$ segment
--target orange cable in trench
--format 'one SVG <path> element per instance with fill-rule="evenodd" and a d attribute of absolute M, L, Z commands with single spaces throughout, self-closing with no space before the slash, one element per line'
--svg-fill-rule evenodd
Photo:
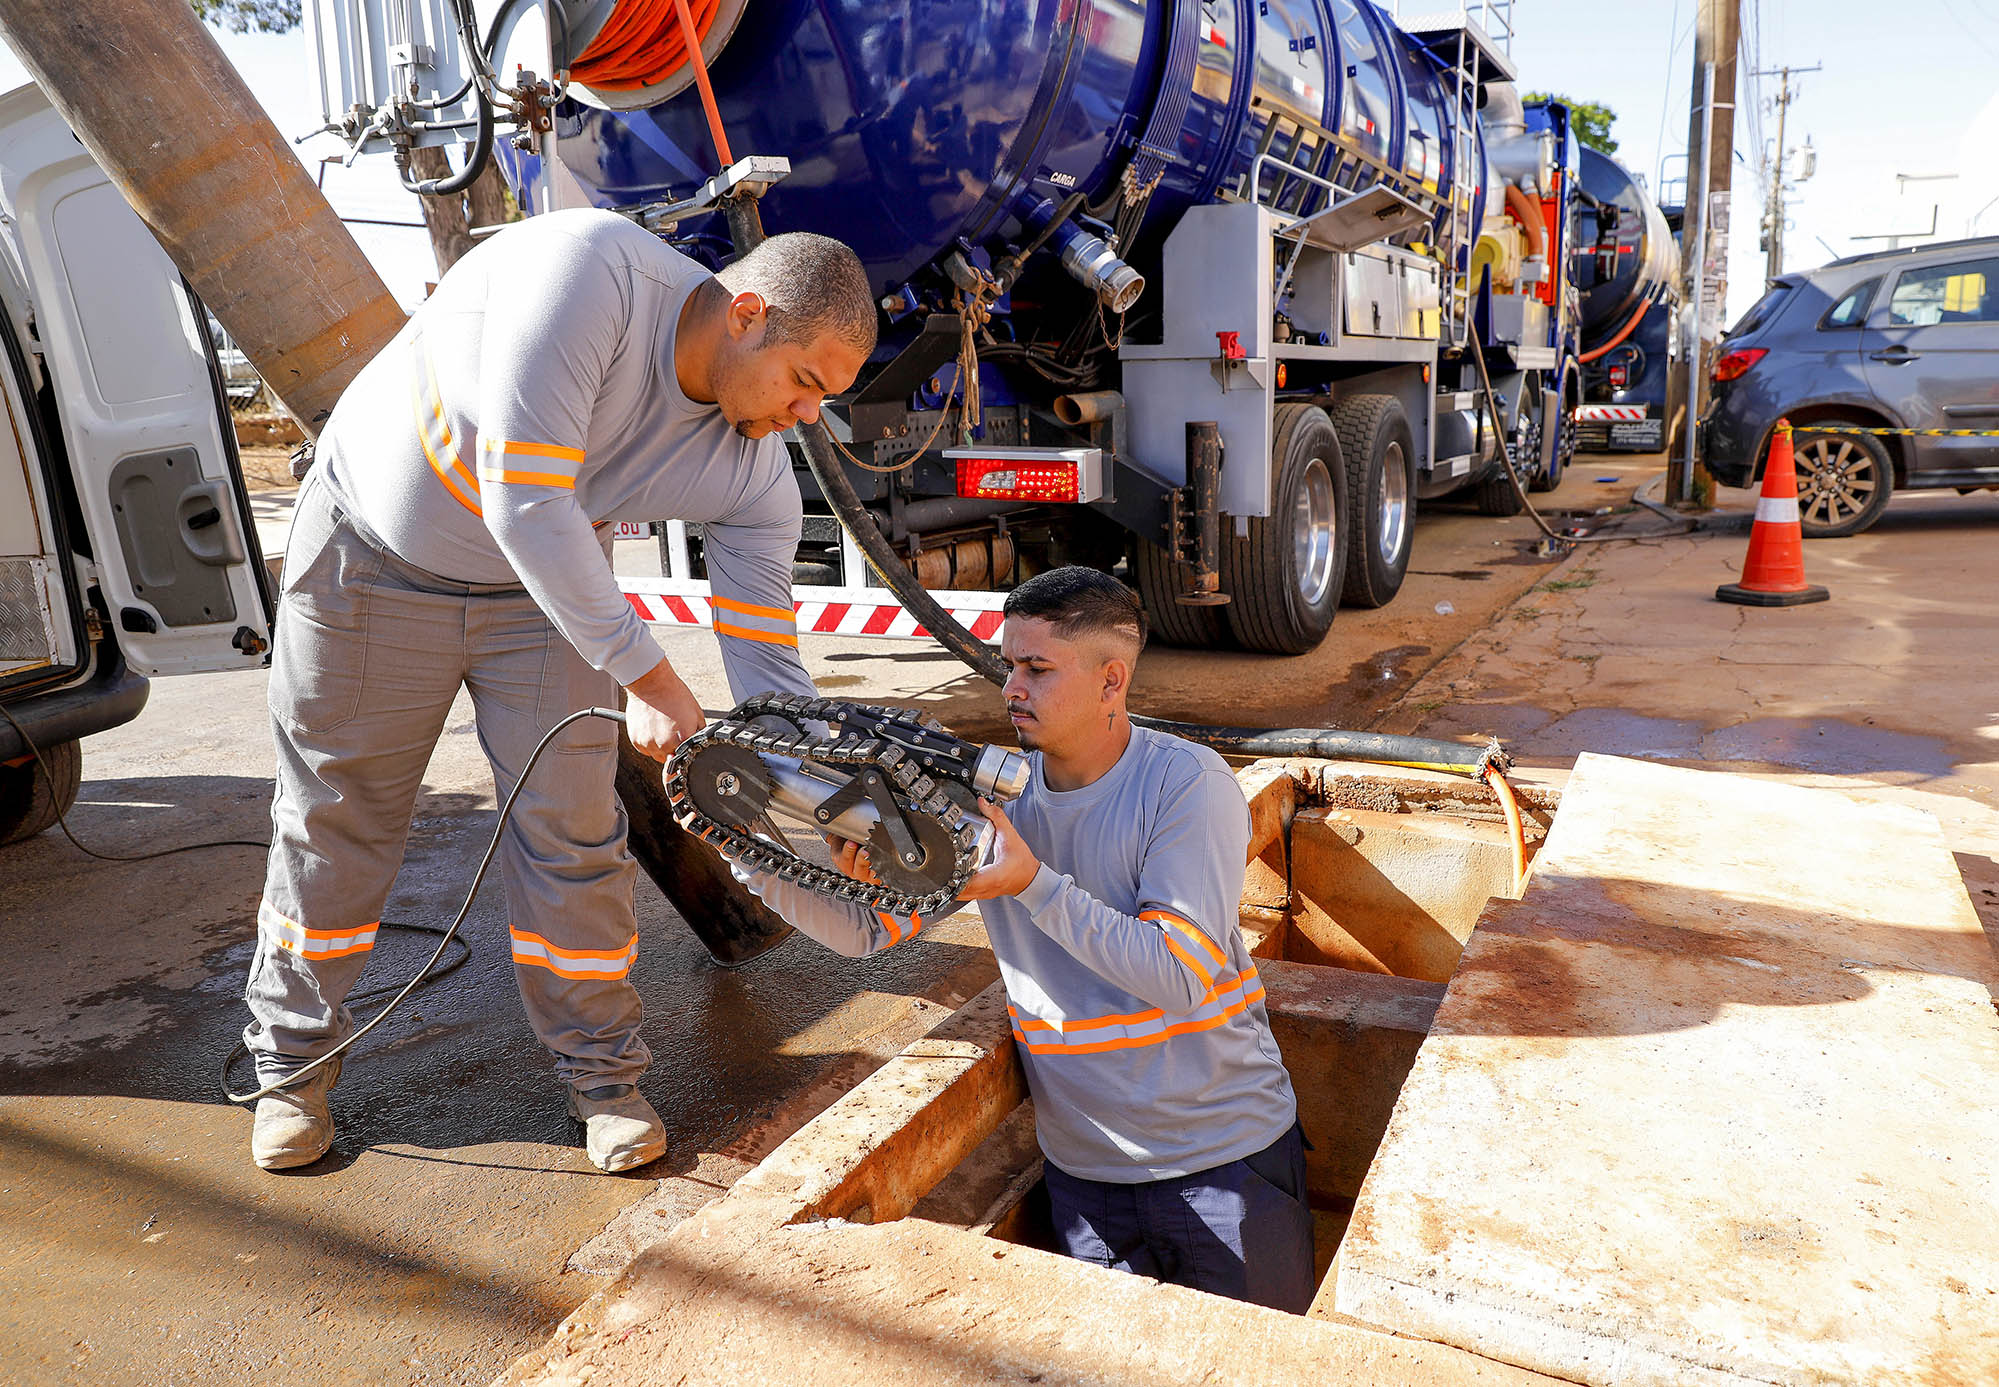
<path fill-rule="evenodd" d="M 1496 767 L 1488 766 L 1484 774 L 1499 801 L 1506 818 L 1511 838 L 1515 889 L 1516 896 L 1524 892 L 1528 867 L 1523 819 L 1514 792 L 1502 773 Z"/>

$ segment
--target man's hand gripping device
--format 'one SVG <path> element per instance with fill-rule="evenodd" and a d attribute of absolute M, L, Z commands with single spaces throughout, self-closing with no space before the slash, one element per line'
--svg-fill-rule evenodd
<path fill-rule="evenodd" d="M 677 821 L 716 850 L 756 871 L 769 872 L 818 893 L 896 914 L 932 914 L 951 901 L 989 854 L 996 829 L 977 809 L 978 798 L 1010 802 L 1026 788 L 1030 764 L 1019 753 L 956 738 L 932 717 L 911 711 L 776 694 L 753 697 L 682 743 L 665 768 L 665 787 Z M 863 845 L 878 882 L 861 882 L 793 854 L 771 819 L 773 812 L 819 832 Z"/>

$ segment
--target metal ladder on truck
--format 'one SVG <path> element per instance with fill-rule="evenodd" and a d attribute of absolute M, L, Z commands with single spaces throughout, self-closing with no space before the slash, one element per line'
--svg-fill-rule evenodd
<path fill-rule="evenodd" d="M 1395 0 L 1394 19 L 1407 32 L 1424 44 L 1446 67 L 1453 83 L 1451 148 L 1453 189 L 1446 224 L 1452 262 L 1444 297 L 1444 345 L 1460 349 L 1469 342 L 1474 292 L 1470 269 L 1476 234 L 1471 166 L 1480 153 L 1476 127 L 1479 89 L 1484 82 L 1515 79 L 1510 53 L 1514 29 L 1512 0 L 1482 0 L 1477 4 L 1465 3 L 1457 11 L 1404 13 L 1401 0 Z"/>

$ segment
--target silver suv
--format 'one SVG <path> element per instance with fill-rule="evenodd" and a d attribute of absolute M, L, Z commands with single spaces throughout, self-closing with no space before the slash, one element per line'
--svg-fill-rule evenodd
<path fill-rule="evenodd" d="M 1889 251 L 1843 259 L 1809 272 L 1778 277 L 1752 309 L 1726 334 L 1713 371 L 1712 402 L 1701 423 L 1703 452 L 1712 475 L 1726 486 L 1749 486 L 1760 479 L 1773 425 L 1782 417 L 1793 424 L 1801 517 L 1806 537 L 1858 534 L 1877 521 L 1895 488 L 1999 489 L 1999 236 Z M 1983 431 L 1984 436 L 1878 435 L 1853 430 L 1882 429 Z"/>

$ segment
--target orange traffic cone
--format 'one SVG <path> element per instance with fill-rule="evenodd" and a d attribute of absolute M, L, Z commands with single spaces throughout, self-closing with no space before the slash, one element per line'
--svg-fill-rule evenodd
<path fill-rule="evenodd" d="M 1829 600 L 1827 588 L 1805 583 L 1792 437 L 1789 420 L 1780 419 L 1775 427 L 1740 583 L 1723 584 L 1716 589 L 1717 600 L 1758 607 L 1787 607 Z"/>

